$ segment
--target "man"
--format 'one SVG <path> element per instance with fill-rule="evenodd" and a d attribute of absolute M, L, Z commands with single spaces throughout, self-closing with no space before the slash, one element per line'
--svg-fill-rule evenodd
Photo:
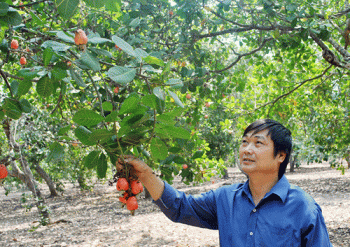
<path fill-rule="evenodd" d="M 155 202 L 167 217 L 173 221 L 200 227 L 219 230 L 220 246 L 305 246 L 326 247 L 331 245 L 320 206 L 307 194 L 300 188 L 290 184 L 284 175 L 289 159 L 292 147 L 292 141 L 291 132 L 278 122 L 268 119 L 256 121 L 247 127 L 243 135 L 239 151 L 241 171 L 247 175 L 248 179 L 245 183 L 224 186 L 214 191 L 210 191 L 197 196 L 188 195 L 175 189 L 152 173 L 151 169 L 142 161 L 131 156 L 126 156 L 124 161 L 132 165 L 132 171 L 147 188 Z M 119 164 L 119 169 L 123 168 Z"/>

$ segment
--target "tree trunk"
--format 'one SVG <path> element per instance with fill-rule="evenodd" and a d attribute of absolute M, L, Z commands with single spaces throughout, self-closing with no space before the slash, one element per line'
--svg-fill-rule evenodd
<path fill-rule="evenodd" d="M 293 173 L 295 168 L 295 163 L 294 159 L 291 159 L 290 164 L 290 172 Z"/>
<path fill-rule="evenodd" d="M 348 165 L 348 169 L 350 169 L 350 152 L 349 150 L 345 156 L 345 159 Z"/>
<path fill-rule="evenodd" d="M 58 194 L 55 188 L 55 186 L 50 176 L 46 173 L 44 169 L 41 168 L 39 164 L 36 164 L 35 169 L 40 176 L 40 177 L 44 179 L 49 188 L 51 195 L 50 193 L 50 197 L 54 197 L 59 195 Z"/>
<path fill-rule="evenodd" d="M 226 169 L 222 170 L 224 171 L 223 179 L 228 179 L 229 178 L 228 174 L 228 170 Z"/>
<path fill-rule="evenodd" d="M 291 155 L 290 162 L 290 171 L 292 174 L 295 170 L 295 168 L 297 160 L 297 155 Z"/>
<path fill-rule="evenodd" d="M 14 150 L 17 154 L 18 152 L 20 158 L 18 160 L 21 165 L 23 172 L 18 168 L 14 161 L 12 162 L 13 170 L 12 174 L 17 175 L 26 185 L 32 193 L 36 201 L 36 205 L 41 218 L 39 222 L 43 225 L 47 225 L 50 221 L 49 214 L 49 210 L 45 203 L 40 190 L 36 186 L 34 178 L 28 163 L 26 159 L 23 155 L 21 151 L 21 147 L 15 140 L 15 134 L 11 133 L 11 120 L 7 119 L 3 121 L 3 128 L 8 140 L 9 148 L 10 150 Z"/>
<path fill-rule="evenodd" d="M 44 225 L 50 223 L 49 212 L 49 210 L 45 203 L 45 201 L 43 197 L 42 196 L 40 189 L 35 185 L 35 181 L 33 175 L 31 171 L 28 163 L 26 159 L 25 160 L 23 156 L 20 159 L 20 161 L 23 171 L 25 175 L 25 182 L 28 188 L 32 191 L 33 195 L 36 200 L 36 204 L 40 215 L 42 217 L 41 220 L 41 224 Z"/>

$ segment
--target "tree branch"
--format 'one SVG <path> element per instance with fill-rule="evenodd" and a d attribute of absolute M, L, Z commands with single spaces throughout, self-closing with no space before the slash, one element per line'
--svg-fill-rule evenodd
<path fill-rule="evenodd" d="M 343 56 L 346 61 L 349 61 L 350 57 L 350 53 L 345 49 L 339 45 L 336 41 L 331 38 L 328 39 L 329 43 L 331 43 L 334 48 Z"/>
<path fill-rule="evenodd" d="M 312 39 L 321 47 L 323 51 L 322 55 L 325 60 L 329 63 L 338 67 L 345 68 L 345 67 L 341 65 L 337 58 L 334 54 L 323 42 L 317 35 L 310 30 L 309 33 Z"/>
<path fill-rule="evenodd" d="M 235 22 L 226 18 L 222 16 L 216 12 L 212 10 L 210 10 L 210 12 L 219 18 L 234 25 L 244 28 L 250 27 L 248 26 L 250 25 L 246 25 Z"/>
<path fill-rule="evenodd" d="M 13 95 L 11 87 L 8 81 L 5 73 L 0 69 L 0 73 L 4 80 L 10 92 L 12 99 L 13 97 Z"/>
<path fill-rule="evenodd" d="M 19 80 L 24 80 L 24 78 L 14 75 L 8 73 L 4 71 L 1 72 L 8 78 L 11 78 Z M 30 81 L 36 82 L 39 80 L 37 79 L 33 79 Z"/>
<path fill-rule="evenodd" d="M 256 49 L 253 50 L 247 53 L 242 54 L 238 54 L 238 56 L 236 60 L 228 66 L 225 68 L 220 70 L 208 71 L 211 73 L 220 73 L 227 70 L 231 68 L 238 63 L 241 58 L 245 56 L 251 55 L 257 52 L 263 48 L 267 42 L 268 42 L 274 39 L 272 38 L 268 38 L 264 40 L 263 40 L 262 44 Z"/>
<path fill-rule="evenodd" d="M 41 1 L 32 2 L 27 4 L 19 5 L 8 5 L 11 7 L 15 8 L 19 8 L 30 7 L 36 4 L 38 4 L 46 2 L 53 2 L 49 0 L 39 0 Z"/>
<path fill-rule="evenodd" d="M 306 83 L 310 81 L 312 81 L 320 78 L 324 76 L 327 72 L 333 65 L 330 65 L 329 67 L 324 70 L 321 74 L 315 77 L 307 79 L 303 81 L 297 86 L 291 90 L 286 93 L 279 96 L 275 99 L 260 106 L 256 108 L 251 112 L 253 112 L 262 108 L 268 105 L 273 104 L 274 104 L 281 99 L 289 95 L 298 89 Z"/>
<path fill-rule="evenodd" d="M 205 38 L 218 36 L 226 34 L 237 33 L 244 32 L 252 30 L 269 31 L 275 30 L 288 31 L 293 31 L 297 29 L 295 28 L 284 26 L 279 26 L 281 25 L 275 26 L 263 26 L 251 25 L 249 26 L 244 27 L 240 28 L 232 28 L 217 32 L 214 32 L 206 34 L 198 35 L 197 37 L 193 37 L 198 40 L 199 39 Z"/>

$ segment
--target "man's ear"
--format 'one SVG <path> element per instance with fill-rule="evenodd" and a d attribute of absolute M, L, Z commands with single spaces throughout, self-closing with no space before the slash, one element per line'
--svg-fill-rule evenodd
<path fill-rule="evenodd" d="M 279 162 L 281 163 L 285 160 L 286 156 L 286 152 L 284 151 L 280 151 L 277 156 Z"/>

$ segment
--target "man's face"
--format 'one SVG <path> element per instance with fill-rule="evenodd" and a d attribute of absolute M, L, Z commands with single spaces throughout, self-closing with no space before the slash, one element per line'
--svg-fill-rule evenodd
<path fill-rule="evenodd" d="M 253 134 L 253 131 L 249 132 L 242 138 L 242 142 L 239 151 L 241 170 L 249 176 L 255 173 L 266 174 L 274 174 L 278 175 L 279 166 L 283 161 L 285 157 L 284 153 L 277 154 L 275 158 L 274 153 L 274 144 L 272 140 L 268 134 L 268 130 L 266 129 L 257 133 Z"/>

